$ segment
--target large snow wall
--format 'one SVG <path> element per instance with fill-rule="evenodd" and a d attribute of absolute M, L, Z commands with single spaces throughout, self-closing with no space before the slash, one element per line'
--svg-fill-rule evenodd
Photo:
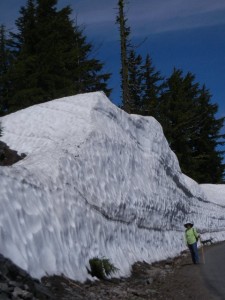
<path fill-rule="evenodd" d="M 152 262 L 177 255 L 185 247 L 183 239 L 183 223 L 190 218 L 199 230 L 206 236 L 212 233 L 217 240 L 225 240 L 225 204 L 212 203 L 205 197 L 200 186 L 194 181 L 182 174 L 176 157 L 169 147 L 159 123 L 153 118 L 127 114 L 111 103 L 103 93 L 97 92 L 59 99 L 31 107 L 6 116 L 0 119 L 4 132 L 1 140 L 7 143 L 11 148 L 27 155 L 25 159 L 10 167 L 0 167 L 0 252 L 26 270 L 33 276 L 39 278 L 46 274 L 63 274 L 74 279 L 82 281 L 88 277 L 86 267 L 90 258 L 96 256 L 109 258 L 120 270 L 117 275 L 129 275 L 131 265 L 138 260 Z"/>

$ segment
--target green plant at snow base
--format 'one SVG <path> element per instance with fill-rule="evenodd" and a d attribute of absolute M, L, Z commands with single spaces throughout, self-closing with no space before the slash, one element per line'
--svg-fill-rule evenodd
<path fill-rule="evenodd" d="M 100 279 L 105 279 L 106 277 L 111 275 L 119 270 L 119 269 L 112 264 L 109 259 L 107 259 L 103 257 L 101 258 L 95 257 L 91 259 L 90 258 L 89 262 L 91 270 L 90 270 L 87 268 L 89 274 L 91 274 L 94 278 L 94 276 Z"/>

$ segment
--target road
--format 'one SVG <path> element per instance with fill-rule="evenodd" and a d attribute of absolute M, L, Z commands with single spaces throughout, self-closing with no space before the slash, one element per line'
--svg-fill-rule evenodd
<path fill-rule="evenodd" d="M 204 247 L 205 260 L 205 264 L 201 264 L 200 267 L 202 276 L 207 288 L 209 289 L 211 293 L 217 297 L 219 299 L 224 300 L 225 298 L 225 243 L 220 243 L 222 244 L 215 245 L 211 247 Z M 201 257 L 202 255 L 202 250 L 200 250 L 201 252 Z"/>

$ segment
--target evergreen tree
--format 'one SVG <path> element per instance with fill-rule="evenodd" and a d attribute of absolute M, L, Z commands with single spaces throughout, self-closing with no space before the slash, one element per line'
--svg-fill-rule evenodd
<path fill-rule="evenodd" d="M 14 60 L 12 65 L 8 73 L 9 81 L 12 83 L 8 101 L 9 108 L 9 112 L 15 111 L 22 108 L 41 102 L 43 96 L 43 92 L 38 85 L 37 73 L 38 63 L 38 59 L 36 46 L 38 41 L 37 32 L 36 9 L 36 3 L 32 0 L 27 0 L 27 4 L 25 7 L 21 7 L 20 12 L 20 16 L 15 23 L 17 27 L 17 33 L 11 33 L 11 48 L 14 54 Z"/>
<path fill-rule="evenodd" d="M 17 19 L 15 23 L 17 27 L 18 31 L 18 33 L 11 33 L 12 38 L 11 45 L 15 52 L 13 53 L 16 55 L 19 53 L 25 56 L 32 53 L 33 55 L 35 52 L 36 36 L 35 32 L 36 28 L 36 11 L 35 0 L 27 0 L 27 2 L 26 7 L 22 6 L 19 12 L 21 16 Z"/>
<path fill-rule="evenodd" d="M 153 66 L 152 59 L 151 59 L 149 54 L 147 54 L 146 58 L 145 63 L 142 68 L 143 78 L 143 101 L 142 114 L 152 116 L 156 118 L 157 119 L 159 119 L 159 100 L 160 94 L 162 90 L 162 86 L 161 82 L 163 79 L 161 76 L 159 71 L 156 71 L 155 67 Z"/>
<path fill-rule="evenodd" d="M 215 114 L 217 111 L 217 105 L 209 103 L 211 96 L 205 87 L 200 88 L 198 83 L 195 82 L 195 76 L 189 72 L 185 77 L 181 70 L 175 69 L 170 77 L 166 80 L 165 89 L 160 100 L 160 121 L 163 127 L 165 135 L 173 151 L 176 153 L 183 172 L 194 179 L 199 182 L 209 182 L 213 183 L 222 181 L 224 169 L 221 153 L 216 147 L 220 144 L 224 142 L 219 140 L 225 137 L 219 134 L 224 122 L 224 118 L 216 120 Z"/>
<path fill-rule="evenodd" d="M 193 103 L 198 96 L 198 84 L 194 84 L 194 76 L 189 73 L 184 77 L 182 71 L 174 69 L 172 75 L 166 80 L 165 89 L 162 95 L 160 105 L 160 122 L 163 127 L 165 135 L 172 149 L 176 154 L 180 163 L 182 170 L 185 174 L 189 175 L 189 170 L 194 163 L 191 154 L 191 148 L 188 142 L 195 136 L 196 125 L 195 123 L 198 117 L 198 112 L 193 107 Z"/>
<path fill-rule="evenodd" d="M 118 2 L 118 6 L 119 10 L 118 15 L 116 19 L 116 23 L 119 25 L 120 39 L 120 44 L 121 66 L 121 70 L 120 72 L 122 85 L 121 83 L 122 93 L 122 106 L 125 111 L 129 113 L 132 111 L 132 106 L 130 94 L 129 85 L 129 67 L 128 60 L 130 41 L 129 37 L 130 35 L 130 27 L 127 26 L 127 20 L 124 11 L 124 0 L 119 0 Z"/>
<path fill-rule="evenodd" d="M 198 95 L 198 84 L 194 84 L 194 75 L 188 73 L 184 78 L 182 70 L 174 69 L 172 74 L 166 81 L 164 86 L 164 90 L 161 97 L 160 102 L 160 122 L 164 125 L 167 135 L 168 139 L 172 146 L 176 141 L 176 140 L 185 134 L 189 136 L 191 131 L 189 128 L 192 128 L 192 124 L 196 119 L 196 111 L 191 110 L 193 101 Z"/>
<path fill-rule="evenodd" d="M 211 104 L 211 96 L 209 90 L 208 91 L 204 85 L 199 91 L 199 95 L 197 103 L 198 118 L 197 120 L 198 124 L 198 128 L 195 132 L 195 135 L 190 142 L 195 167 L 190 171 L 193 178 L 198 178 L 198 182 L 203 183 L 221 183 L 223 180 L 225 167 L 223 163 L 223 157 L 224 151 L 220 150 L 218 146 L 223 146 L 224 142 L 225 134 L 220 133 L 224 123 L 224 118 L 216 119 L 216 114 L 218 111 L 218 104 Z"/>
<path fill-rule="evenodd" d="M 85 37 L 82 30 L 76 25 L 74 32 L 74 45 L 72 54 L 74 62 L 74 69 L 71 69 L 70 78 L 72 75 L 74 88 L 76 93 L 90 92 L 102 90 L 109 96 L 112 90 L 107 87 L 107 82 L 110 77 L 110 73 L 102 73 L 101 71 L 103 67 L 103 63 L 97 59 L 91 56 L 93 48 L 91 44 L 86 42 L 86 35 Z"/>
<path fill-rule="evenodd" d="M 8 92 L 9 84 L 8 86 L 6 75 L 10 66 L 11 58 L 11 54 L 8 47 L 8 39 L 6 34 L 6 30 L 4 25 L 1 25 L 0 30 L 0 115 L 2 115 L 6 112 L 7 106 L 7 100 L 6 100 Z"/>
<path fill-rule="evenodd" d="M 128 62 L 128 83 L 130 99 L 129 98 L 130 112 L 138 114 L 142 113 L 143 102 L 142 97 L 143 99 L 142 83 L 143 79 L 142 68 L 142 59 L 141 55 L 137 55 L 134 50 L 129 51 Z"/>
<path fill-rule="evenodd" d="M 135 113 L 147 115 L 152 115 L 156 116 L 157 98 L 158 100 L 159 91 L 162 89 L 158 82 L 163 79 L 160 77 L 160 73 L 156 71 L 152 64 L 152 62 L 149 55 L 147 55 L 146 60 L 143 66 L 141 55 L 137 54 L 131 44 L 130 39 L 130 28 L 127 24 L 127 19 L 124 10 L 125 4 L 125 0 L 118 0 L 118 15 L 116 21 L 119 26 L 120 38 L 121 69 L 120 73 L 121 75 L 122 101 L 122 107 L 126 112 L 131 113 Z"/>
<path fill-rule="evenodd" d="M 20 11 L 20 16 L 16 22 L 18 30 L 17 34 L 12 34 L 12 45 L 15 55 L 15 60 L 9 73 L 10 80 L 13 84 L 13 89 L 9 98 L 10 111 L 14 111 L 34 104 L 47 101 L 52 99 L 71 95 L 80 92 L 94 91 L 102 89 L 109 95 L 110 91 L 107 87 L 107 81 L 111 75 L 102 73 L 103 64 L 97 59 L 91 58 L 92 45 L 87 43 L 82 31 L 76 26 L 70 18 L 71 12 L 71 8 L 68 6 L 58 11 L 56 7 L 58 0 L 28 0 L 26 7 L 22 7 Z"/>

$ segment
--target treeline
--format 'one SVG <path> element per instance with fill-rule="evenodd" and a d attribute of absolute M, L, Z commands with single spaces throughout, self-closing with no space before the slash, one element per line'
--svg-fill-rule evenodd
<path fill-rule="evenodd" d="M 118 9 L 117 22 L 119 26 L 121 51 L 121 77 L 122 99 L 122 108 L 129 113 L 133 113 L 142 115 L 155 117 L 161 124 L 171 148 L 176 154 L 183 172 L 200 183 L 219 183 L 224 182 L 224 174 L 225 166 L 223 163 L 223 156 L 225 151 L 219 150 L 219 146 L 224 145 L 225 134 L 221 134 L 221 130 L 223 126 L 225 118 L 215 118 L 218 111 L 218 105 L 211 102 L 211 95 L 209 90 L 195 80 L 195 75 L 190 72 L 184 74 L 182 70 L 174 68 L 173 73 L 166 79 L 156 70 L 148 53 L 144 58 L 136 51 L 131 41 L 131 30 L 128 24 L 128 20 L 124 12 L 125 0 L 118 0 Z"/>
<path fill-rule="evenodd" d="M 67 96 L 79 93 L 102 90 L 109 95 L 110 90 L 106 84 L 111 75 L 103 72 L 103 63 L 93 57 L 93 48 L 92 44 L 88 43 L 81 27 L 74 23 L 71 18 L 72 10 L 68 5 L 60 10 L 56 9 L 57 0 L 28 0 L 25 6 L 20 9 L 20 15 L 16 22 L 16 31 L 8 33 L 2 24 L 0 31 L 0 114 L 12 112 L 28 106 L 60 97 Z"/>
<path fill-rule="evenodd" d="M 107 84 L 111 74 L 103 72 L 103 63 L 94 57 L 92 44 L 88 42 L 83 30 L 71 19 L 72 9 L 68 6 L 57 10 L 57 0 L 27 0 L 26 5 L 20 9 L 20 14 L 15 23 L 16 27 L 15 32 L 8 32 L 2 24 L 0 31 L 0 116 L 39 103 L 65 96 L 86 92 L 102 90 L 109 96 L 111 91 Z M 216 117 L 218 106 L 212 103 L 210 91 L 204 86 L 198 83 L 193 73 L 184 74 L 182 70 L 175 68 L 170 76 L 166 78 L 156 69 L 149 54 L 144 57 L 132 46 L 131 37 L 131 31 L 124 9 L 124 0 L 118 0 L 118 14 L 116 18 L 119 26 L 121 53 L 121 70 L 122 108 L 129 113 L 133 113 L 154 117 L 161 123 L 166 137 L 172 149 L 178 157 L 182 171 L 200 183 L 206 182 L 215 183 L 223 182 L 225 167 L 223 163 L 224 152 L 218 146 L 224 145 L 224 135 L 220 133 L 225 119 Z"/>

